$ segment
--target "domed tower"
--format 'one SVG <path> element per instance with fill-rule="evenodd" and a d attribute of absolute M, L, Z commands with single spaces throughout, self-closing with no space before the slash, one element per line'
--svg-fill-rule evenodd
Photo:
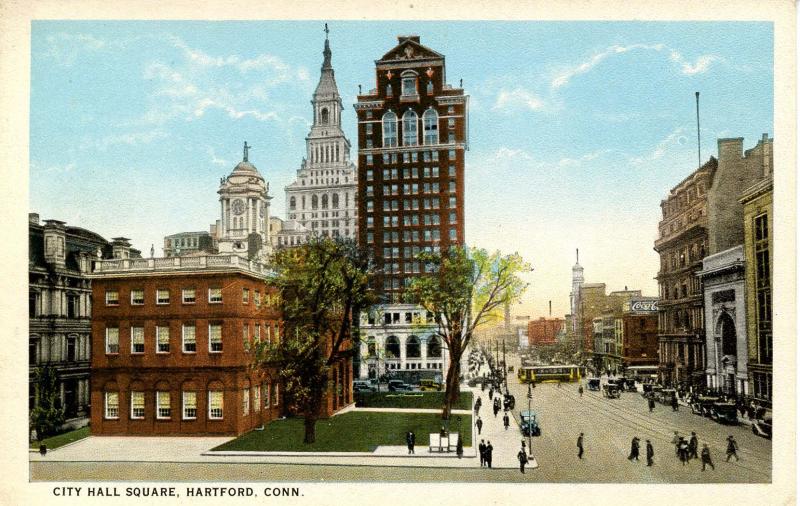
<path fill-rule="evenodd" d="M 578 313 L 580 308 L 580 288 L 584 282 L 584 269 L 579 263 L 579 250 L 576 248 L 576 263 L 572 268 L 572 290 L 570 295 L 571 309 L 571 313 L 573 317 L 573 332 L 578 333 L 580 326 L 579 317 Z"/>
<path fill-rule="evenodd" d="M 242 162 L 237 164 L 229 176 L 222 178 L 218 192 L 221 206 L 221 215 L 218 247 L 220 253 L 235 253 L 250 259 L 265 261 L 272 249 L 269 234 L 269 207 L 271 198 L 268 194 L 269 186 L 258 170 L 248 159 L 250 146 L 245 142 Z"/>

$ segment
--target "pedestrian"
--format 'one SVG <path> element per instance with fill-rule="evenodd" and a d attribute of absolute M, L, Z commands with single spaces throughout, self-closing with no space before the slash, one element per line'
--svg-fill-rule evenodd
<path fill-rule="evenodd" d="M 695 432 L 692 432 L 689 443 L 689 458 L 694 459 L 698 459 L 698 452 L 697 454 L 698 446 L 698 439 Z"/>
<path fill-rule="evenodd" d="M 653 464 L 654 450 L 650 440 L 646 440 L 646 448 L 647 466 L 652 466 Z"/>
<path fill-rule="evenodd" d="M 653 397 L 651 395 L 648 399 L 648 404 L 649 412 L 653 413 L 655 406 L 655 401 Z"/>
<path fill-rule="evenodd" d="M 524 450 L 522 449 L 518 452 L 517 457 L 519 462 L 520 468 L 520 472 L 525 475 L 525 465 L 527 464 L 528 458 Z"/>
<path fill-rule="evenodd" d="M 408 431 L 406 435 L 406 439 L 408 450 L 408 454 L 413 454 L 415 453 L 414 449 L 415 445 L 415 435 L 413 431 Z"/>
<path fill-rule="evenodd" d="M 682 465 L 684 465 L 688 462 L 689 448 L 688 442 L 683 438 L 681 436 L 678 448 L 680 461 L 682 462 Z"/>
<path fill-rule="evenodd" d="M 488 467 L 488 468 L 492 468 L 492 458 L 493 446 L 492 446 L 490 441 L 487 440 L 487 442 L 485 450 L 485 460 Z"/>
<path fill-rule="evenodd" d="M 458 434 L 457 441 L 456 450 L 457 456 L 460 460 L 461 459 L 463 455 L 463 443 L 460 431 Z"/>
<path fill-rule="evenodd" d="M 497 404 L 496 403 L 493 407 L 493 409 L 494 417 L 496 418 L 498 413 L 500 410 L 500 406 Z"/>
<path fill-rule="evenodd" d="M 503 421 L 505 431 L 506 430 L 508 430 L 510 422 L 509 416 L 508 415 L 508 411 L 504 412 Z"/>
<path fill-rule="evenodd" d="M 676 450 L 676 455 L 677 457 L 679 452 L 678 447 L 681 438 L 679 435 L 678 431 L 674 431 L 674 436 L 671 442 L 675 446 Z"/>
<path fill-rule="evenodd" d="M 711 459 L 710 451 L 707 444 L 704 443 L 703 448 L 701 452 L 702 470 L 704 472 L 707 464 L 713 469 L 715 469 L 713 463 Z"/>
<path fill-rule="evenodd" d="M 679 406 L 677 396 L 673 396 L 672 399 L 672 409 L 675 413 L 676 412 L 679 410 Z"/>
<path fill-rule="evenodd" d="M 726 461 L 729 462 L 731 457 L 735 457 L 737 462 L 740 460 L 737 454 L 738 446 L 733 436 L 729 435 L 727 439 L 727 448 L 726 452 L 727 456 Z"/>
<path fill-rule="evenodd" d="M 483 422 L 479 415 L 475 423 L 475 424 L 478 430 L 478 435 L 480 435 L 483 424 Z"/>
<path fill-rule="evenodd" d="M 527 450 L 526 449 L 526 443 L 524 439 L 522 439 L 521 442 L 521 446 L 523 451 Z"/>
<path fill-rule="evenodd" d="M 482 468 L 485 464 L 485 456 L 486 446 L 483 439 L 482 439 L 478 447 L 479 451 L 480 461 L 480 465 Z"/>
<path fill-rule="evenodd" d="M 580 433 L 580 434 L 577 440 L 578 456 L 579 459 L 582 459 L 582 456 L 584 452 L 583 441 L 584 437 L 584 433 Z"/>
<path fill-rule="evenodd" d="M 489 393 L 489 399 L 492 400 L 493 398 L 494 393 L 494 389 L 491 387 L 490 386 Z"/>
<path fill-rule="evenodd" d="M 634 437 L 631 442 L 631 447 L 630 454 L 628 458 L 628 460 L 632 461 L 635 460 L 638 462 L 639 450 L 639 441 L 638 437 Z"/>
<path fill-rule="evenodd" d="M 578 389 L 579 395 L 581 398 L 583 394 L 584 389 L 583 391 L 583 387 L 581 384 Z"/>

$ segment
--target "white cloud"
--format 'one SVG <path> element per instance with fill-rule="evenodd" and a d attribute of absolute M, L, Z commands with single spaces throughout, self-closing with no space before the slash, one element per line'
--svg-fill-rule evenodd
<path fill-rule="evenodd" d="M 45 39 L 47 47 L 44 53 L 45 57 L 52 59 L 60 66 L 69 66 L 73 65 L 79 54 L 85 51 L 96 51 L 106 47 L 106 41 L 87 34 L 62 32 L 57 34 L 48 35 Z"/>
<path fill-rule="evenodd" d="M 680 65 L 681 71 L 684 75 L 692 75 L 706 72 L 714 61 L 721 59 L 714 55 L 703 55 L 697 58 L 694 63 L 686 60 L 683 57 L 679 52 L 672 50 L 669 58 Z"/>
<path fill-rule="evenodd" d="M 508 107 L 517 107 L 521 106 L 526 107 L 531 110 L 538 110 L 544 107 L 544 103 L 540 97 L 522 88 L 516 88 L 510 91 L 502 88 L 498 94 L 493 109 L 495 110 L 504 109 Z"/>
<path fill-rule="evenodd" d="M 660 141 L 658 143 L 652 152 L 647 155 L 633 158 L 629 160 L 631 164 L 638 165 L 646 162 L 658 160 L 663 157 L 671 146 L 678 143 L 686 129 L 685 127 L 678 127 Z"/>
<path fill-rule="evenodd" d="M 559 161 L 558 164 L 561 167 L 576 167 L 582 165 L 583 163 L 591 161 L 596 159 L 599 157 L 612 151 L 611 149 L 601 149 L 593 152 L 588 153 L 578 158 L 564 158 Z"/>
<path fill-rule="evenodd" d="M 122 144 L 132 146 L 142 145 L 152 143 L 153 141 L 169 137 L 168 133 L 161 129 L 153 129 L 155 130 L 133 132 L 117 134 L 110 134 L 98 139 L 85 138 L 79 147 L 82 150 L 89 150 L 94 149 L 104 151 L 111 147 Z"/>
<path fill-rule="evenodd" d="M 215 165 L 228 168 L 234 165 L 233 162 L 223 158 L 219 158 L 216 154 L 214 149 L 212 147 L 208 147 L 207 152 L 210 157 L 210 162 Z"/>

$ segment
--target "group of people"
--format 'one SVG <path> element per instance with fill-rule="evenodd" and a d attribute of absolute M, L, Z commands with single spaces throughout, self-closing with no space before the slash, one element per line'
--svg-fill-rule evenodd
<path fill-rule="evenodd" d="M 482 438 L 478 446 L 480 459 L 480 463 L 481 467 L 485 467 L 492 468 L 492 459 L 493 447 L 490 441 L 487 441 L 485 444 Z"/>

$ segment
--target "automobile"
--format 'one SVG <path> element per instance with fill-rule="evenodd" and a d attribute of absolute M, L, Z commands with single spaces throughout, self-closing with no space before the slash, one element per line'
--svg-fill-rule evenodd
<path fill-rule="evenodd" d="M 390 392 L 401 391 L 412 391 L 413 387 L 407 384 L 401 380 L 390 380 L 388 383 L 388 389 Z"/>
<path fill-rule="evenodd" d="M 711 418 L 719 423 L 726 424 L 738 424 L 737 408 L 734 403 L 722 402 L 716 402 L 712 404 L 710 411 Z"/>
<path fill-rule="evenodd" d="M 419 382 L 419 391 L 442 391 L 442 384 L 432 379 L 421 379 Z"/>
<path fill-rule="evenodd" d="M 672 403 L 677 394 L 675 389 L 667 388 L 659 391 L 657 395 L 657 399 L 662 403 L 668 405 Z"/>
<path fill-rule="evenodd" d="M 587 383 L 587 386 L 588 390 L 593 391 L 600 391 L 600 378 L 590 378 Z"/>
<path fill-rule="evenodd" d="M 377 392 L 377 387 L 373 386 L 370 382 L 362 380 L 353 381 L 353 391 L 357 393 L 362 392 Z"/>
<path fill-rule="evenodd" d="M 476 378 L 472 378 L 467 381 L 467 385 L 471 387 L 474 387 L 482 385 L 483 383 L 487 383 L 491 381 L 490 380 L 486 378 L 482 377 L 474 377 Z"/>
<path fill-rule="evenodd" d="M 633 392 L 637 392 L 636 381 L 630 378 L 625 380 L 625 387 L 626 391 Z"/>
<path fill-rule="evenodd" d="M 608 383 L 603 385 L 603 393 L 604 397 L 611 399 L 620 398 L 620 389 L 616 383 Z"/>
<path fill-rule="evenodd" d="M 719 401 L 719 398 L 715 396 L 698 396 L 690 405 L 692 413 L 703 416 L 710 416 L 711 412 L 711 408 L 713 404 Z"/>
<path fill-rule="evenodd" d="M 753 434 L 769 439 L 771 439 L 772 435 L 772 417 L 766 417 L 763 419 L 757 419 L 753 422 L 752 426 L 752 430 Z"/>
<path fill-rule="evenodd" d="M 521 431 L 524 436 L 541 436 L 541 429 L 538 423 L 537 416 L 535 412 L 531 410 L 525 410 L 520 412 L 520 427 Z"/>

